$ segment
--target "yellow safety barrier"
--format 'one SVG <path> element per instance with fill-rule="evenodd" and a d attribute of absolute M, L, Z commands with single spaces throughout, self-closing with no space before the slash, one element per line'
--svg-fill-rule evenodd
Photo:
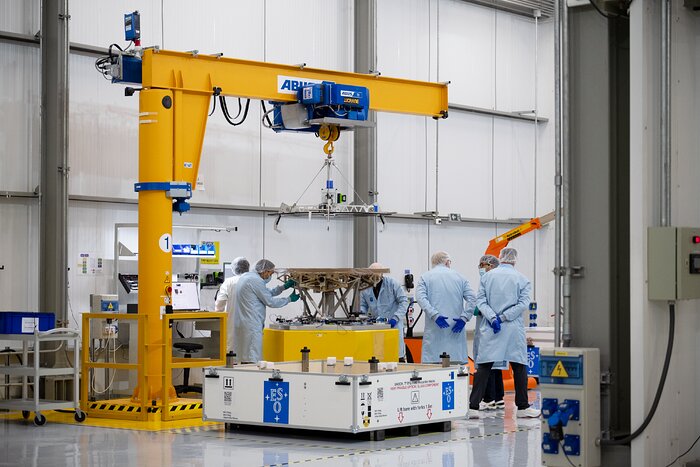
<path fill-rule="evenodd" d="M 136 314 L 110 313 L 83 313 L 82 318 L 83 340 L 82 365 L 81 406 L 81 410 L 91 416 L 96 416 L 105 418 L 126 419 L 144 421 L 148 419 L 148 401 L 142 398 L 139 402 L 135 403 L 129 399 L 118 399 L 98 401 L 88 401 L 88 394 L 91 378 L 91 371 L 98 369 L 107 369 L 137 371 L 141 379 L 138 383 L 141 387 L 145 387 L 146 382 L 145 375 L 147 374 L 143 354 L 138 351 L 144 347 L 146 329 L 143 323 L 147 316 Z M 117 363 L 95 362 L 90 359 L 90 323 L 91 319 L 137 320 L 138 343 L 137 354 L 137 363 Z"/>
<path fill-rule="evenodd" d="M 210 312 L 191 312 L 189 313 L 176 313 L 163 315 L 161 328 L 163 344 L 156 344 L 159 349 L 147 348 L 145 344 L 148 329 L 144 324 L 148 316 L 140 314 L 106 313 L 84 313 L 82 318 L 83 328 L 83 354 L 82 358 L 83 382 L 81 389 L 81 409 L 90 416 L 111 419 L 142 421 L 166 421 L 201 418 L 202 410 L 202 403 L 200 399 L 177 398 L 172 383 L 172 370 L 182 368 L 199 368 L 225 365 L 226 343 L 226 313 Z M 136 320 L 138 328 L 137 363 L 117 363 L 97 362 L 90 360 L 90 319 Z M 178 321 L 208 321 L 218 319 L 220 332 L 218 358 L 177 358 L 172 356 L 172 323 Z M 134 397 L 91 401 L 87 398 L 91 379 L 91 370 L 104 369 L 137 371 L 139 376 L 138 387 L 134 389 Z M 147 361 L 141 349 L 161 351 L 164 371 L 156 376 L 161 378 L 161 393 L 159 398 L 151 400 L 145 397 L 141 397 L 139 388 L 147 387 L 147 376 L 153 377 L 157 374 L 148 372 Z"/>
<path fill-rule="evenodd" d="M 226 345 L 226 324 L 227 314 L 218 312 L 191 312 L 189 313 L 176 313 L 163 315 L 163 334 L 164 338 L 163 353 L 164 372 L 162 385 L 163 391 L 162 395 L 163 407 L 161 417 L 162 421 L 168 421 L 186 418 L 201 418 L 202 410 L 201 400 L 172 397 L 173 391 L 167 390 L 173 387 L 172 380 L 172 370 L 182 368 L 200 368 L 225 365 Z M 206 320 L 219 320 L 220 337 L 219 342 L 219 353 L 218 358 L 175 358 L 172 354 L 172 334 L 170 330 L 174 321 L 195 321 L 200 322 Z"/>

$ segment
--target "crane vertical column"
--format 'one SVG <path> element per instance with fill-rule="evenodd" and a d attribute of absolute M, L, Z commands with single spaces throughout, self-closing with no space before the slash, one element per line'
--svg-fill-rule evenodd
<path fill-rule="evenodd" d="M 172 200 L 166 196 L 166 190 L 139 190 L 138 205 L 138 221 L 139 227 L 138 250 L 138 274 L 139 280 L 138 313 L 146 315 L 145 326 L 145 341 L 144 357 L 147 387 L 137 391 L 137 397 L 147 397 L 151 400 L 158 400 L 162 390 L 163 354 L 163 342 L 161 312 L 170 303 L 172 260 Z M 173 99 L 172 92 L 168 90 L 143 90 L 140 94 L 139 149 L 139 183 L 158 183 L 169 184 L 173 177 Z M 139 381 L 143 381 L 140 374 Z"/>

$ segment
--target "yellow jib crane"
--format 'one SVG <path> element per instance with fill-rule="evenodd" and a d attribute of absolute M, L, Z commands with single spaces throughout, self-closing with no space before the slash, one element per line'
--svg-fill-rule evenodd
<path fill-rule="evenodd" d="M 138 313 L 144 328 L 143 347 L 138 350 L 143 363 L 139 368 L 139 386 L 131 399 L 133 403 L 147 403 L 168 412 L 169 400 L 175 397 L 173 389 L 164 386 L 165 374 L 170 367 L 164 364 L 167 338 L 162 319 L 163 311 L 171 304 L 172 264 L 172 225 L 173 211 L 183 212 L 190 208 L 187 201 L 196 182 L 208 115 L 212 98 L 227 96 L 271 101 L 280 106 L 290 103 L 299 104 L 299 93 L 284 89 L 285 84 L 311 83 L 315 85 L 343 84 L 342 92 L 348 97 L 348 89 L 366 89 L 369 97 L 367 110 L 392 112 L 446 118 L 448 106 L 447 83 L 442 84 L 261 62 L 207 55 L 160 50 L 156 48 L 142 50 L 139 56 L 119 52 L 112 57 L 111 48 L 108 63 L 116 67 L 119 78 L 112 81 L 141 83 L 139 106 L 139 181 L 135 186 L 138 196 L 138 274 L 139 280 Z M 315 132 L 325 143 L 325 154 L 332 152 L 332 144 L 349 121 L 338 118 L 321 118 Z M 347 108 L 336 107 L 333 115 L 343 116 L 342 112 L 359 111 L 355 97 L 350 96 Z"/>

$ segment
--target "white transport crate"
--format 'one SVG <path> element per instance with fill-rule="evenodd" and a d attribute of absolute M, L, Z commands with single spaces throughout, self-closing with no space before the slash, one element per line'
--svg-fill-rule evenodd
<path fill-rule="evenodd" d="M 289 428 L 357 433 L 456 420 L 465 418 L 468 410 L 468 369 L 464 366 L 448 366 L 417 364 L 385 364 L 380 364 L 378 373 L 370 373 L 370 364 L 363 362 L 345 366 L 341 360 L 335 365 L 329 365 L 324 361 L 309 361 L 309 372 L 302 372 L 302 362 L 286 362 L 262 369 L 254 364 L 204 369 L 203 420 L 245 425 L 277 426 Z"/>

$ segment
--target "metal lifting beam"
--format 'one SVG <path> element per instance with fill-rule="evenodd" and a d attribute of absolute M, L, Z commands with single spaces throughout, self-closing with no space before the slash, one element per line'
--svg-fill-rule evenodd
<path fill-rule="evenodd" d="M 283 102 L 297 102 L 296 93 L 278 93 L 280 79 L 297 78 L 301 81 L 308 80 L 330 81 L 369 88 L 370 96 L 370 110 L 420 115 L 442 118 L 448 114 L 448 83 L 435 83 L 378 76 L 374 75 L 309 68 L 302 65 L 286 65 L 191 53 L 146 49 L 142 58 L 142 83 L 144 88 L 159 88 L 211 95 L 214 86 L 221 88 L 223 95 Z"/>

